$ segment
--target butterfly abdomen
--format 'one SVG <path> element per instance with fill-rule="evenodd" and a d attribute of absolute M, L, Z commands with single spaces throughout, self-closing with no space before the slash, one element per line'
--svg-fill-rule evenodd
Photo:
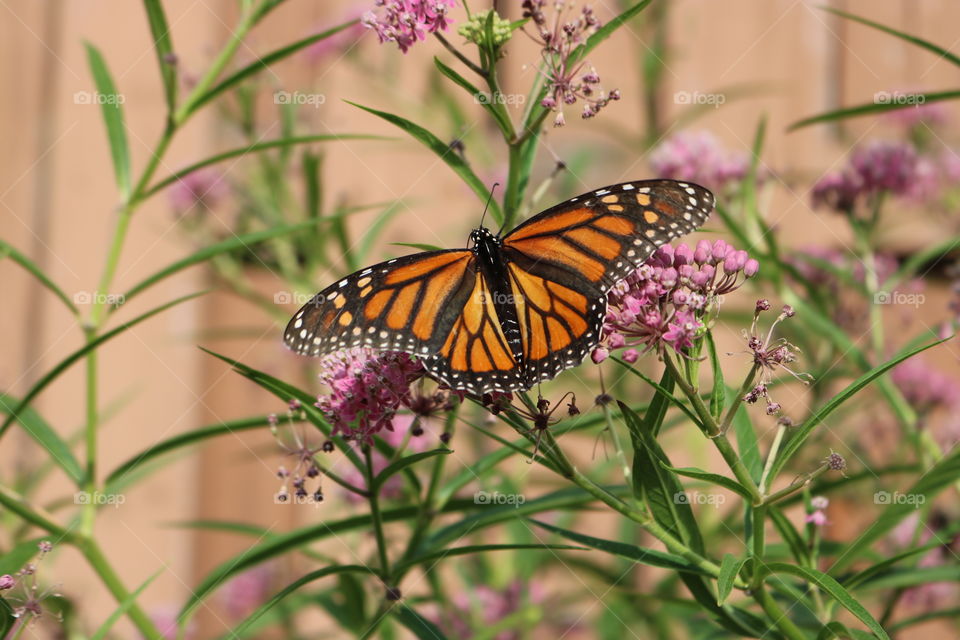
<path fill-rule="evenodd" d="M 485 228 L 475 229 L 471 236 L 474 241 L 473 249 L 480 270 L 491 288 L 490 294 L 492 298 L 491 302 L 496 312 L 503 335 L 517 364 L 522 364 L 523 358 L 522 338 L 513 292 L 508 275 L 507 264 L 503 255 L 499 239 Z"/>

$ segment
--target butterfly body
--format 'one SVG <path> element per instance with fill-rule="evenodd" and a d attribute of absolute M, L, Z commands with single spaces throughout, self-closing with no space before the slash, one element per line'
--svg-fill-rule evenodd
<path fill-rule="evenodd" d="M 526 389 L 575 365 L 599 342 L 606 311 L 606 292 L 646 261 L 659 245 L 701 226 L 713 205 L 713 194 L 697 185 L 669 180 L 650 180 L 613 185 L 579 196 L 539 213 L 501 237 L 480 226 L 470 234 L 471 248 L 419 253 L 391 260 L 355 273 L 319 293 L 292 318 L 283 336 L 286 345 L 301 354 L 318 356 L 355 346 L 416 354 L 431 375 L 452 388 L 477 394 Z"/>

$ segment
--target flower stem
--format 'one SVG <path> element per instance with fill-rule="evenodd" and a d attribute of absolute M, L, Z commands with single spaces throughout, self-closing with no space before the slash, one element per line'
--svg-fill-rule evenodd
<path fill-rule="evenodd" d="M 78 542 L 77 546 L 89 564 L 95 571 L 118 603 L 125 603 L 130 599 L 131 593 L 127 590 L 102 551 L 93 539 L 87 538 Z M 163 637 L 154 624 L 135 601 L 127 609 L 126 614 L 144 638 L 158 638 Z"/>
<path fill-rule="evenodd" d="M 768 505 L 773 504 L 782 499 L 790 495 L 806 486 L 824 473 L 829 469 L 829 465 L 823 464 L 822 466 L 781 490 L 764 498 L 763 503 Z"/>
<path fill-rule="evenodd" d="M 780 423 L 766 460 L 759 484 L 759 489 L 762 495 L 766 495 L 768 477 L 780 447 L 784 435 L 786 430 L 786 426 Z"/>
<path fill-rule="evenodd" d="M 374 472 L 372 447 L 365 445 L 364 450 L 366 462 L 365 470 L 371 516 L 374 527 L 381 570 L 381 576 L 387 589 L 391 588 L 390 566 L 383 529 L 383 521 L 379 504 L 379 490 L 374 488 Z"/>
<path fill-rule="evenodd" d="M 791 640 L 807 640 L 807 636 L 787 616 L 761 583 L 752 589 L 754 599 L 763 609 L 771 621 L 785 636 Z"/>

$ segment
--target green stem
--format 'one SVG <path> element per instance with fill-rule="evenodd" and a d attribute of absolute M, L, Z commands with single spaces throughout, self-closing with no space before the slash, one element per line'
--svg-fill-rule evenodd
<path fill-rule="evenodd" d="M 755 363 L 741 385 L 721 423 L 720 428 L 721 433 L 726 433 L 730 426 L 739 408 L 743 401 L 744 396 L 754 387 L 756 376 L 761 366 Z"/>
<path fill-rule="evenodd" d="M 791 640 L 808 640 L 807 636 L 787 616 L 761 583 L 761 584 L 752 590 L 755 601 L 760 605 L 771 621 L 785 636 Z"/>
<path fill-rule="evenodd" d="M 808 485 L 828 470 L 829 466 L 824 464 L 816 470 L 804 476 L 799 480 L 791 484 L 787 487 L 768 496 L 763 499 L 763 503 L 767 505 L 773 504 L 782 499 L 787 497 Z"/>
<path fill-rule="evenodd" d="M 92 535 L 96 512 L 96 502 L 94 498 L 97 488 L 97 437 L 98 433 L 97 352 L 94 348 L 86 357 L 86 418 L 85 429 L 86 467 L 83 487 L 89 499 L 82 505 L 80 531 L 82 535 L 88 536 Z M 96 329 L 85 329 L 86 342 L 90 343 L 96 339 Z"/>
<path fill-rule="evenodd" d="M 372 447 L 366 446 L 364 450 L 366 463 L 365 470 L 371 516 L 374 527 L 381 570 L 381 575 L 385 585 L 389 590 L 392 586 L 391 581 L 391 572 L 383 528 L 383 522 L 379 504 L 379 491 L 374 489 L 374 472 Z"/>
<path fill-rule="evenodd" d="M 782 442 L 786 429 L 786 425 L 779 424 L 774 441 L 768 454 L 759 484 L 759 489 L 762 495 L 766 495 L 768 477 Z"/>
<path fill-rule="evenodd" d="M 77 546 L 87 561 L 99 576 L 116 601 L 122 603 L 130 600 L 131 594 L 126 588 L 95 541 L 91 539 L 85 539 L 78 542 Z M 144 638 L 158 638 L 163 637 L 154 624 L 135 601 L 127 608 L 127 615 Z"/>
<path fill-rule="evenodd" d="M 705 435 L 710 438 L 738 480 L 750 494 L 754 505 L 762 502 L 761 494 L 755 482 L 718 423 L 704 403 L 697 389 L 682 375 L 672 357 L 669 353 L 664 352 L 663 359 L 678 385 L 691 402 L 695 411 L 702 422 L 701 428 Z"/>

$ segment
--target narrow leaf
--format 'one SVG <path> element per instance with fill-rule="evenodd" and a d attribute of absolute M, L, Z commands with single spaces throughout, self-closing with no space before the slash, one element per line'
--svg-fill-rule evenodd
<path fill-rule="evenodd" d="M 822 423 L 830 414 L 874 380 L 905 360 L 926 350 L 936 346 L 951 338 L 936 341 L 901 354 L 890 360 L 872 369 L 852 382 L 841 392 L 834 396 L 799 428 L 790 432 L 792 434 L 782 448 L 780 454 L 774 463 L 769 476 L 771 480 L 776 477 L 779 472 L 790 458 L 803 444 L 812 433 L 815 427 Z"/>
<path fill-rule="evenodd" d="M 329 135 L 320 135 L 288 137 L 257 143 L 223 152 L 192 164 L 170 175 L 156 183 L 146 190 L 141 198 L 146 199 L 197 170 L 234 158 L 252 154 L 272 149 L 293 147 L 299 145 L 323 142 L 334 142 L 348 140 L 391 140 L 387 137 L 361 134 L 331 134 Z"/>
<path fill-rule="evenodd" d="M 788 132 L 814 124 L 828 122 L 867 115 L 873 115 L 905 108 L 913 108 L 913 105 L 906 105 L 896 101 L 881 103 L 870 103 L 834 110 L 806 118 L 793 123 L 788 128 Z M 960 89 L 942 92 L 909 94 L 914 101 L 925 104 L 945 100 L 951 100 L 960 98 Z"/>
<path fill-rule="evenodd" d="M 617 541 L 603 539 L 583 534 L 549 524 L 535 519 L 530 519 L 534 524 L 568 539 L 598 550 L 630 560 L 644 565 L 704 575 L 710 575 L 684 558 L 673 554 Z"/>
<path fill-rule="evenodd" d="M 822 9 L 839 16 L 855 21 L 899 38 L 925 49 L 945 59 L 960 67 L 960 58 L 947 49 L 923 39 L 892 28 L 856 15 L 828 6 L 823 6 Z"/>
<path fill-rule="evenodd" d="M 129 471 L 155 458 L 167 453 L 220 436 L 248 430 L 262 428 L 269 425 L 268 417 L 264 416 L 220 422 L 179 434 L 155 444 L 131 457 L 112 471 L 106 479 L 106 485 L 117 481 Z"/>
<path fill-rule="evenodd" d="M 397 564 L 393 569 L 395 573 L 402 572 L 410 567 L 428 563 L 432 566 L 441 560 L 460 556 L 499 551 L 522 550 L 587 550 L 581 546 L 544 544 L 540 543 L 532 544 L 515 544 L 496 544 L 474 545 L 459 547 L 447 548 L 418 556 Z"/>
<path fill-rule="evenodd" d="M 37 382 L 20 401 L 0 428 L 0 438 L 10 425 L 41 391 L 73 364 L 90 352 L 111 339 L 146 320 L 172 307 L 200 296 L 204 292 L 200 292 L 181 297 L 151 310 L 103 334 L 72 353 L 63 360 Z"/>
<path fill-rule="evenodd" d="M 741 569 L 747 558 L 742 558 L 738 559 L 735 555 L 728 553 L 723 556 L 721 563 L 717 589 L 718 591 L 717 604 L 722 606 L 730 594 Z"/>
<path fill-rule="evenodd" d="M 66 441 L 32 408 L 24 405 L 23 402 L 9 395 L 0 393 L 0 413 L 15 417 L 27 434 L 46 450 L 51 460 L 56 464 L 78 485 L 83 482 L 85 473 L 80 464 L 75 457 Z M 14 407 L 21 407 L 15 411 Z"/>
<path fill-rule="evenodd" d="M 415 635 L 420 640 L 446 640 L 447 636 L 432 622 L 425 618 L 408 606 L 401 602 L 391 609 L 392 614 L 398 621 Z"/>
<path fill-rule="evenodd" d="M 124 202 L 128 201 L 131 191 L 131 173 L 129 151 L 125 129 L 122 105 L 124 97 L 118 93 L 108 69 L 99 51 L 91 43 L 85 43 L 89 63 L 96 88 L 95 100 L 89 102 L 99 102 L 106 129 L 115 174 L 116 182 Z"/>
<path fill-rule="evenodd" d="M 480 201 L 486 203 L 489 199 L 491 213 L 498 223 L 503 223 L 503 212 L 498 202 L 489 198 L 489 190 L 461 156 L 448 144 L 443 142 L 428 130 L 400 116 L 366 107 L 359 104 L 347 101 L 350 104 L 379 117 L 399 127 L 432 151 L 458 175 L 462 178 L 478 197 Z"/>
<path fill-rule="evenodd" d="M 172 36 L 162 5 L 161 0 L 143 0 L 148 19 L 166 99 L 169 114 L 172 114 L 175 108 L 177 96 L 177 67 L 173 49 Z"/>
<path fill-rule="evenodd" d="M 567 60 L 568 66 L 574 63 L 581 61 L 595 48 L 610 36 L 628 21 L 649 5 L 652 0 L 644 0 L 627 9 L 605 24 L 593 34 L 587 38 L 585 42 L 572 51 Z"/>
<path fill-rule="evenodd" d="M 136 590 L 129 594 L 100 626 L 89 639 L 92 640 L 103 640 L 107 635 L 115 623 L 135 604 L 137 599 L 144 590 L 158 577 L 164 572 L 165 568 L 161 568 L 143 582 Z"/>
<path fill-rule="evenodd" d="M 45 287 L 57 296 L 75 316 L 79 316 L 80 312 L 74 304 L 72 300 L 49 278 L 45 275 L 38 265 L 5 241 L 0 238 L 0 260 L 8 256 L 32 275 Z"/>
<path fill-rule="evenodd" d="M 749 500 L 753 500 L 748 490 L 735 480 L 722 475 L 709 472 L 694 467 L 676 468 L 668 466 L 661 461 L 660 463 L 664 468 L 677 474 L 683 476 L 701 480 L 726 488 Z"/>
<path fill-rule="evenodd" d="M 706 341 L 711 365 L 711 369 L 714 380 L 710 401 L 710 410 L 714 418 L 719 419 L 723 413 L 726 396 L 726 386 L 724 380 L 722 368 L 720 364 L 712 332 L 708 330 L 706 336 Z"/>
<path fill-rule="evenodd" d="M 841 585 L 831 576 L 812 568 L 778 562 L 766 563 L 765 570 L 775 573 L 784 573 L 797 576 L 815 585 L 828 594 L 842 606 L 859 619 L 881 640 L 889 640 L 887 633 L 866 608 L 862 605 Z"/>
<path fill-rule="evenodd" d="M 389 478 L 406 468 L 423 460 L 442 455 L 449 455 L 453 450 L 443 448 L 421 452 L 402 457 L 389 465 L 380 472 L 373 480 L 371 491 L 377 492 Z"/>

